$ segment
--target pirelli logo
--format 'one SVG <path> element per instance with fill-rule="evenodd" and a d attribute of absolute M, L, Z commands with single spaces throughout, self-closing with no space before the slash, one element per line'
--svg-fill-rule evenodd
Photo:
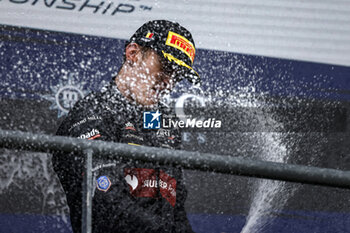
<path fill-rule="evenodd" d="M 166 41 L 166 45 L 168 45 L 178 49 L 185 53 L 190 59 L 192 63 L 193 63 L 195 55 L 195 49 L 193 44 L 188 40 L 184 37 L 178 34 L 171 31 L 169 31 L 168 36 Z"/>

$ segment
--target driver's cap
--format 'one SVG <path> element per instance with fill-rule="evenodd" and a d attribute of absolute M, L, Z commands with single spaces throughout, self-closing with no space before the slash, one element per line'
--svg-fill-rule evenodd
<path fill-rule="evenodd" d="M 153 49 L 163 58 L 176 69 L 178 74 L 186 78 L 191 82 L 195 84 L 200 83 L 200 75 L 192 68 L 195 56 L 195 45 L 191 33 L 186 29 L 177 23 L 164 20 L 154 20 L 146 23 L 141 26 L 130 39 L 127 44 L 134 42 L 144 47 L 149 47 Z"/>

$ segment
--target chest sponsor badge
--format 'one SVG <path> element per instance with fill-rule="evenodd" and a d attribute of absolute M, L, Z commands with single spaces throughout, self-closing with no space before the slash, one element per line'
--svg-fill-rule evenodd
<path fill-rule="evenodd" d="M 97 138 L 101 136 L 100 132 L 98 132 L 100 131 L 96 129 L 92 129 L 91 131 L 84 134 L 82 134 L 77 138 L 92 140 Z"/>
<path fill-rule="evenodd" d="M 159 173 L 159 177 L 157 177 L 157 172 L 155 169 L 135 168 L 126 168 L 124 170 L 125 180 L 129 186 L 130 194 L 136 197 L 143 197 L 158 198 L 158 189 L 160 195 L 164 198 L 173 206 L 175 206 L 176 200 L 176 179 L 170 176 L 160 169 Z"/>
<path fill-rule="evenodd" d="M 107 192 L 111 186 L 111 182 L 107 176 L 100 176 L 97 180 L 97 189 L 101 191 Z"/>
<path fill-rule="evenodd" d="M 136 130 L 134 126 L 131 122 L 127 122 L 125 125 L 125 129 L 127 130 L 131 130 L 136 131 Z"/>

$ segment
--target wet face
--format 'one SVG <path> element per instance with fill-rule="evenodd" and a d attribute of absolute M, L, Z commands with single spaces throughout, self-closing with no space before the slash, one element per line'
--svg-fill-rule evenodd
<path fill-rule="evenodd" d="M 174 72 L 164 69 L 161 60 L 159 56 L 155 51 L 151 50 L 144 51 L 140 49 L 136 49 L 130 58 L 132 58 L 128 60 L 128 51 L 126 51 L 126 66 L 123 72 L 124 76 L 125 86 L 127 86 L 126 96 L 135 101 L 139 104 L 145 106 L 152 106 L 158 103 L 160 98 L 161 98 L 162 94 L 170 92 L 174 85 L 173 76 L 172 78 Z"/>

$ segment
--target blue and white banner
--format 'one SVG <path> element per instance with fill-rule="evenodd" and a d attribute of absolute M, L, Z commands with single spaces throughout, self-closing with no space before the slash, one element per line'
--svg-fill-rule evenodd
<path fill-rule="evenodd" d="M 126 40 L 141 25 L 148 20 L 157 19 L 165 19 L 177 21 L 191 31 L 198 48 L 212 50 L 290 59 L 348 66 L 350 65 L 350 45 L 349 40 L 350 2 L 340 0 L 329 1 L 273 0 L 216 0 L 191 1 L 185 0 L 130 0 L 114 1 L 92 0 L 1 0 L 0 5 L 0 24 L 90 35 Z"/>

